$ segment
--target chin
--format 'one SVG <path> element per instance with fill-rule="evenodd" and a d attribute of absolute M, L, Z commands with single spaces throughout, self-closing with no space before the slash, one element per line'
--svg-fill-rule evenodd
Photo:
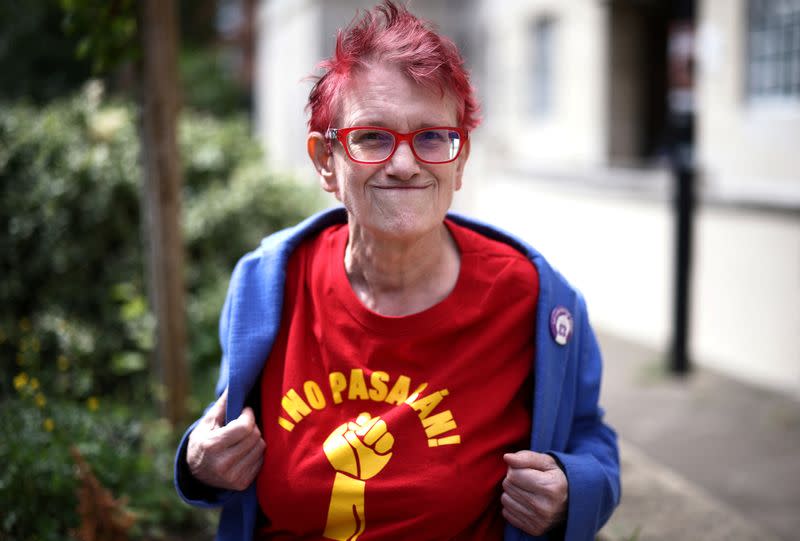
<path fill-rule="evenodd" d="M 430 213 L 402 212 L 386 215 L 377 216 L 369 223 L 368 227 L 374 234 L 393 239 L 406 239 L 410 240 L 422 237 L 442 224 L 445 216 L 434 216 Z"/>

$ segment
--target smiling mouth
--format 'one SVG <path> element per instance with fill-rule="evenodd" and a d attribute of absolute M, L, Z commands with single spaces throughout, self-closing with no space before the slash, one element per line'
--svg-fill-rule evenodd
<path fill-rule="evenodd" d="M 430 185 L 418 186 L 409 186 L 400 185 L 396 186 L 373 186 L 373 188 L 383 190 L 421 190 L 426 189 L 430 187 Z"/>

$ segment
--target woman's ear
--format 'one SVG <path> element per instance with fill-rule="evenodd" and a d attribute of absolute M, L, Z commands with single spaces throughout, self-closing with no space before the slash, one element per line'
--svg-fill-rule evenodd
<path fill-rule="evenodd" d="M 333 156 L 332 149 L 328 140 L 319 132 L 309 132 L 307 140 L 307 151 L 312 162 L 318 174 L 322 188 L 326 191 L 332 193 L 337 193 L 338 186 L 333 166 Z"/>
<path fill-rule="evenodd" d="M 468 138 L 465 145 L 460 154 L 456 162 L 455 183 L 454 187 L 456 191 L 460 190 L 462 184 L 462 180 L 464 169 L 469 157 L 470 151 L 470 141 Z"/>

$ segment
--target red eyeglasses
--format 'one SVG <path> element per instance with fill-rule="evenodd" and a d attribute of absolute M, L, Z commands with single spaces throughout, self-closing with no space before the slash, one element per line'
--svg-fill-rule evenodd
<path fill-rule="evenodd" d="M 425 128 L 407 133 L 401 133 L 387 128 L 370 126 L 356 126 L 347 128 L 329 128 L 326 133 L 326 138 L 330 140 L 339 140 L 350 160 L 364 164 L 378 164 L 390 160 L 400 143 L 405 140 L 409 145 L 416 159 L 423 163 L 440 164 L 452 162 L 458 157 L 468 136 L 467 131 L 454 127 L 437 127 Z"/>

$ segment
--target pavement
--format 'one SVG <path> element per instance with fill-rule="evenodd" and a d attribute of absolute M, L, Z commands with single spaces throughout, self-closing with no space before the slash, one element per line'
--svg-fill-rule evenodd
<path fill-rule="evenodd" d="M 605 361 L 601 402 L 606 410 L 606 419 L 619 433 L 622 468 L 622 503 L 597 538 L 602 541 L 729 540 L 800 541 L 800 398 L 746 384 L 695 365 L 690 375 L 677 378 L 668 374 L 666 357 L 653 350 L 611 335 L 600 333 L 599 338 Z"/>

